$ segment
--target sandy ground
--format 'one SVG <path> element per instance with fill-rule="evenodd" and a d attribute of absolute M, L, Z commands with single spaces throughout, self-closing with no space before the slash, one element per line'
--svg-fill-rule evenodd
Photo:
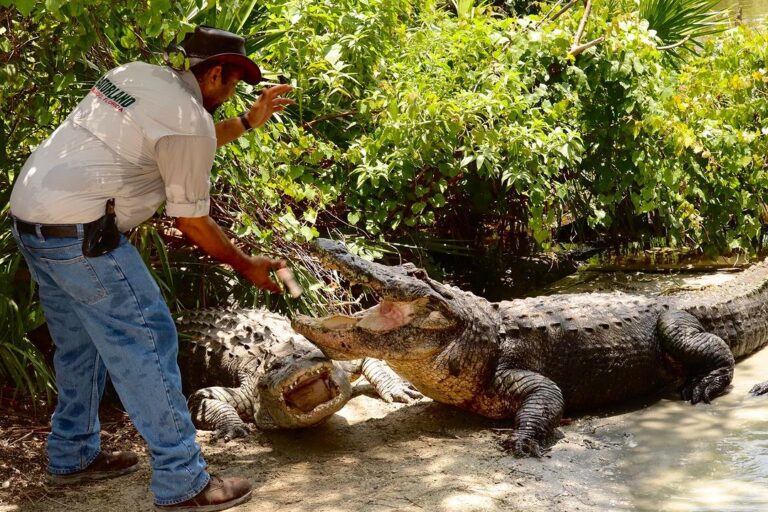
<path fill-rule="evenodd" d="M 504 426 L 428 400 L 414 405 L 389 405 L 365 396 L 356 398 L 326 424 L 310 431 L 256 434 L 249 441 L 210 445 L 207 432 L 199 436 L 212 471 L 224 475 L 243 475 L 253 480 L 255 492 L 253 500 L 235 509 L 242 512 L 307 511 L 559 511 L 667 510 L 672 511 L 768 511 L 768 399 L 745 397 L 747 388 L 760 378 L 761 369 L 768 368 L 768 350 L 739 365 L 733 391 L 713 404 L 694 407 L 667 398 L 629 412 L 603 417 L 583 417 L 560 429 L 563 436 L 543 459 L 516 459 L 503 453 L 496 445 L 500 435 L 490 429 Z M 150 511 L 152 496 L 148 489 L 149 469 L 146 460 L 137 474 L 83 488 L 49 493 L 42 501 L 0 507 L 1 511 Z"/>
<path fill-rule="evenodd" d="M 327 423 L 306 431 L 256 433 L 246 441 L 212 445 L 206 432 L 198 437 L 213 473 L 249 477 L 255 488 L 253 500 L 234 509 L 241 512 L 343 511 L 662 511 L 768 511 L 768 398 L 750 398 L 746 393 L 751 385 L 768 377 L 768 349 L 738 364 L 732 392 L 711 404 L 693 407 L 669 397 L 596 416 L 583 416 L 560 428 L 562 437 L 542 459 L 516 459 L 503 452 L 497 445 L 505 425 L 427 400 L 410 405 L 388 404 L 366 396 L 357 397 Z M 145 456 L 140 471 L 130 476 L 75 489 L 52 491 L 35 503 L 19 501 L 0 506 L 0 511 L 151 511 L 152 495 L 148 488 L 149 467 Z"/>

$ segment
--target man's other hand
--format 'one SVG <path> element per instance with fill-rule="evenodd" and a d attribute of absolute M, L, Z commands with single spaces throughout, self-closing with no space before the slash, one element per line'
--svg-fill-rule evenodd
<path fill-rule="evenodd" d="M 295 104 L 294 100 L 280 96 L 288 93 L 294 89 L 290 84 L 281 84 L 264 89 L 257 100 L 251 107 L 247 114 L 248 121 L 253 128 L 259 127 L 265 124 L 269 119 L 273 113 L 283 111 L 286 106 Z"/>

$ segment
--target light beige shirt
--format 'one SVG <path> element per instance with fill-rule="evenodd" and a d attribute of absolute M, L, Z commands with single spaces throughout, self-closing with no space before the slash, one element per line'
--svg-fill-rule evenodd
<path fill-rule="evenodd" d="M 28 158 L 14 187 L 11 197 L 11 213 L 22 220 L 46 224 L 67 224 L 93 221 L 103 215 L 107 199 L 115 197 L 118 227 L 124 231 L 136 226 L 148 218 L 166 201 L 166 214 L 176 217 L 199 217 L 209 214 L 210 173 L 217 144 L 212 117 L 203 107 L 202 97 L 194 75 L 189 72 L 177 72 L 169 68 L 137 62 L 119 67 L 107 73 L 60 126 Z"/>

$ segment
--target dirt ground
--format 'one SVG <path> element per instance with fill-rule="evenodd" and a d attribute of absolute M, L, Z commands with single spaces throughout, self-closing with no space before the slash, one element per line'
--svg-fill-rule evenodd
<path fill-rule="evenodd" d="M 327 423 L 313 429 L 289 432 L 255 433 L 246 441 L 210 444 L 208 432 L 198 436 L 212 471 L 220 475 L 246 475 L 255 485 L 254 499 L 234 509 L 241 512 L 360 511 L 601 511 L 627 510 L 768 511 L 768 448 L 765 420 L 768 412 L 768 399 L 746 397 L 746 391 L 768 364 L 768 350 L 738 365 L 733 391 L 714 404 L 692 407 L 671 398 L 633 406 L 604 417 L 584 416 L 561 428 L 562 437 L 543 459 L 516 459 L 499 450 L 498 441 L 503 425 L 427 400 L 412 405 L 388 404 L 366 396 L 357 397 Z M 60 490 L 39 485 L 43 476 L 42 435 L 26 426 L 10 427 L 6 424 L 0 433 L 0 511 L 151 511 L 152 495 L 148 488 L 149 468 L 146 456 L 136 474 L 74 489 Z M 105 447 L 130 446 L 143 451 L 141 440 L 123 417 L 106 421 Z M 724 451 L 722 443 L 730 440 L 737 443 Z"/>
<path fill-rule="evenodd" d="M 565 510 L 606 510 L 589 489 L 607 471 L 595 447 L 601 443 L 590 439 L 595 426 L 591 420 L 581 421 L 567 427 L 568 435 L 557 444 L 551 453 L 540 460 L 518 460 L 503 453 L 496 444 L 500 436 L 490 428 L 504 426 L 428 400 L 411 405 L 387 404 L 363 395 L 352 400 L 342 411 L 325 424 L 312 430 L 254 434 L 250 440 L 211 445 L 208 432 L 201 432 L 199 438 L 211 470 L 217 474 L 248 476 L 255 485 L 254 499 L 234 510 L 245 511 L 325 511 L 444 510 L 448 511 Z M 0 511 L 106 511 L 151 510 L 152 495 L 148 488 L 149 468 L 146 458 L 140 470 L 131 476 L 68 490 L 50 488 L 9 476 L 10 484 L 0 493 Z M 16 459 L 21 475 L 30 471 L 39 479 L 43 479 L 42 434 L 15 441 L 16 451 L 26 454 L 28 460 Z M 107 427 L 125 432 L 109 435 L 109 446 L 131 446 L 143 451 L 142 443 L 129 426 L 112 423 Z"/>

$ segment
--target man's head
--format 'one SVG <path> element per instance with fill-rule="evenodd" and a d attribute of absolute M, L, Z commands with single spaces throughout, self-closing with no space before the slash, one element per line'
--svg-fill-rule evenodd
<path fill-rule="evenodd" d="M 190 69 L 195 75 L 200 86 L 203 97 L 204 106 L 209 112 L 214 113 L 215 109 L 234 94 L 237 83 L 241 80 L 253 85 L 258 83 L 261 79 L 261 73 L 257 65 L 246 56 L 245 45 L 245 40 L 241 37 L 229 32 L 205 26 L 195 28 L 195 32 L 189 33 L 177 49 L 183 52 L 190 63 Z"/>
<path fill-rule="evenodd" d="M 237 84 L 242 78 L 243 72 L 239 66 L 231 63 L 220 63 L 215 61 L 205 62 L 194 66 L 190 69 L 194 74 L 198 82 L 202 94 L 204 107 L 209 113 L 213 114 L 218 107 L 234 95 Z"/>

